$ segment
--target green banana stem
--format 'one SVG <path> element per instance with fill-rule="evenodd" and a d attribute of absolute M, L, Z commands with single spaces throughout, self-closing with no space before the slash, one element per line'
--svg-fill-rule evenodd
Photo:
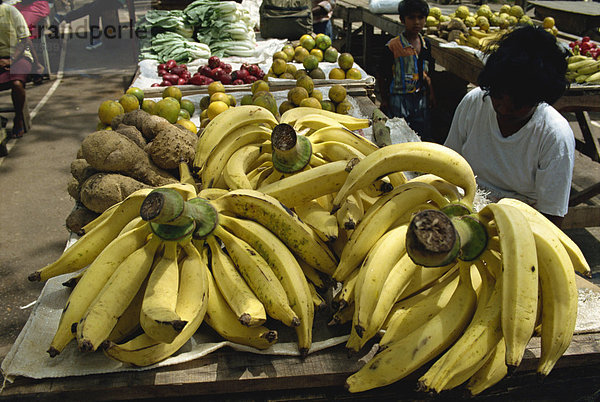
<path fill-rule="evenodd" d="M 465 215 L 451 218 L 453 224 L 459 235 L 461 247 L 458 258 L 464 261 L 473 261 L 486 249 L 488 241 L 488 236 L 485 226 L 479 221 L 475 215 Z"/>
<path fill-rule="evenodd" d="M 272 159 L 274 168 L 279 171 L 285 173 L 293 173 L 301 170 L 309 164 L 312 154 L 312 146 L 309 140 L 304 136 L 299 136 L 291 125 L 283 123 L 274 127 L 271 134 L 272 152 Z"/>
<path fill-rule="evenodd" d="M 159 188 L 152 191 L 144 200 L 140 209 L 140 215 L 143 220 L 159 224 L 180 225 L 187 225 L 191 220 L 185 213 L 186 204 L 183 198 L 178 192 L 173 189 L 163 188 Z"/>
<path fill-rule="evenodd" d="M 151 222 L 150 226 L 154 234 L 166 241 L 176 241 L 180 242 L 186 240 L 190 238 L 194 232 L 196 225 L 192 219 L 188 224 L 184 225 L 174 225 L 162 224 Z"/>
<path fill-rule="evenodd" d="M 193 236 L 196 239 L 201 239 L 211 234 L 218 224 L 218 212 L 206 199 L 200 198 L 193 198 L 185 203 L 189 205 L 190 216 L 192 216 L 196 224 L 196 227 Z"/>
<path fill-rule="evenodd" d="M 475 260 L 487 248 L 488 236 L 485 227 L 474 214 L 454 216 L 448 216 L 443 211 L 433 210 L 425 210 L 415 215 L 409 225 L 406 237 L 406 249 L 410 257 L 416 264 L 428 267 L 438 267 L 446 265 L 458 259 L 465 261 Z M 450 209 L 449 212 L 460 212 L 460 209 Z"/>
<path fill-rule="evenodd" d="M 465 204 L 460 202 L 453 202 L 439 209 L 444 213 L 451 218 L 472 214 L 473 212 L 471 208 Z"/>
<path fill-rule="evenodd" d="M 446 265 L 457 259 L 460 252 L 460 237 L 450 218 L 442 212 L 438 210 L 423 210 L 412 217 L 406 235 L 406 249 L 409 256 L 415 264 L 427 267 L 438 267 Z"/>

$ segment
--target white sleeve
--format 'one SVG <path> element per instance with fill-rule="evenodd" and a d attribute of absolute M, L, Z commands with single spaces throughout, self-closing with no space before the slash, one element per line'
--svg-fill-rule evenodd
<path fill-rule="evenodd" d="M 574 153 L 575 143 L 572 131 L 568 125 L 565 127 L 561 127 L 551 143 L 543 149 L 540 155 L 539 163 L 535 181 L 537 199 L 536 204 L 536 209 L 543 213 L 556 216 L 564 216 L 568 211 L 568 204 L 572 180 L 574 161 Z"/>
<path fill-rule="evenodd" d="M 16 33 L 16 37 L 19 39 L 23 39 L 29 37 L 31 34 L 28 27 L 24 17 L 19 10 L 11 6 L 10 8 L 11 18 L 13 21 Z"/>

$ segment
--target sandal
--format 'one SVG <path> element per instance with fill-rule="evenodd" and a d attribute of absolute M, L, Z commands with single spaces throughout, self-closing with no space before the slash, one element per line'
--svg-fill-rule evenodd
<path fill-rule="evenodd" d="M 17 124 L 13 121 L 13 127 L 9 135 L 8 134 L 9 138 L 22 138 L 25 132 L 25 128 L 23 123 L 21 120 L 21 124 Z"/>

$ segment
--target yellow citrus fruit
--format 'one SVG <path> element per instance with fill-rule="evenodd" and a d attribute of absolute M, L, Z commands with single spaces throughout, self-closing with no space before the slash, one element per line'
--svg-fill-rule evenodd
<path fill-rule="evenodd" d="M 336 108 L 336 112 L 340 114 L 348 114 L 352 107 L 352 106 L 348 100 L 345 100 L 337 104 Z"/>
<path fill-rule="evenodd" d="M 194 113 L 195 109 L 195 107 L 192 101 L 188 99 L 182 99 L 180 102 L 180 104 L 181 108 L 187 110 L 187 111 L 191 117 Z"/>
<path fill-rule="evenodd" d="M 209 122 L 210 124 L 210 120 L 207 116 L 206 118 L 202 119 L 200 123 L 200 128 L 205 128 L 208 124 Z"/>
<path fill-rule="evenodd" d="M 354 64 L 354 60 L 353 56 L 349 53 L 342 53 L 339 57 L 338 59 L 338 63 L 339 67 L 345 71 L 351 68 L 352 68 L 353 64 Z"/>
<path fill-rule="evenodd" d="M 107 125 L 101 122 L 98 122 L 96 127 L 96 131 L 100 131 L 105 130 L 112 129 L 110 125 Z"/>
<path fill-rule="evenodd" d="M 139 103 L 138 99 L 135 95 L 131 94 L 123 94 L 119 100 L 119 102 L 123 107 L 125 113 L 127 113 L 134 110 L 139 109 Z"/>
<path fill-rule="evenodd" d="M 176 99 L 169 97 L 164 98 L 157 102 L 156 110 L 158 115 L 164 118 L 173 124 L 179 119 L 179 115 L 180 107 L 179 103 Z"/>
<path fill-rule="evenodd" d="M 200 113 L 200 117 L 199 115 L 200 120 L 207 119 L 208 117 L 208 109 L 205 109 Z"/>
<path fill-rule="evenodd" d="M 237 103 L 236 100 L 234 96 L 230 94 L 228 94 L 229 100 L 229 104 L 231 107 L 235 107 Z"/>
<path fill-rule="evenodd" d="M 311 36 L 300 42 L 300 45 L 309 51 L 313 49 L 315 46 L 315 41 Z"/>
<path fill-rule="evenodd" d="M 340 68 L 332 68 L 334 69 L 330 70 L 328 78 L 331 79 L 337 79 L 342 80 L 346 78 L 346 75 L 344 71 Z"/>
<path fill-rule="evenodd" d="M 278 108 L 280 114 L 282 114 L 291 109 L 295 107 L 295 106 L 291 101 L 287 100 L 285 100 L 280 104 L 279 109 Z"/>
<path fill-rule="evenodd" d="M 543 21 L 542 26 L 545 29 L 550 29 L 555 26 L 555 21 L 553 17 L 545 17 Z"/>
<path fill-rule="evenodd" d="M 323 52 L 322 50 L 317 48 L 313 48 L 310 52 L 310 54 L 316 57 L 318 61 L 319 62 L 323 61 Z"/>
<path fill-rule="evenodd" d="M 287 67 L 287 63 L 285 60 L 281 59 L 274 59 L 271 67 L 273 72 L 274 73 L 278 75 L 279 75 L 285 72 Z"/>
<path fill-rule="evenodd" d="M 148 99 L 144 99 L 140 108 L 150 114 L 156 114 L 156 103 L 154 100 Z"/>
<path fill-rule="evenodd" d="M 302 63 L 306 57 L 307 56 L 310 54 L 308 50 L 305 48 L 301 46 L 299 46 L 295 48 L 295 53 L 294 60 L 297 62 Z"/>
<path fill-rule="evenodd" d="M 228 104 L 222 101 L 215 101 L 210 103 L 207 110 L 207 117 L 212 120 L 213 119 L 219 114 L 223 112 L 229 108 Z"/>
<path fill-rule="evenodd" d="M 338 84 L 333 84 L 329 90 L 328 95 L 329 99 L 335 103 L 339 103 L 345 100 L 347 95 L 347 91 L 346 90 L 343 86 Z"/>
<path fill-rule="evenodd" d="M 172 97 L 176 99 L 178 101 L 180 101 L 182 97 L 182 93 L 180 89 L 178 87 L 174 86 L 169 86 L 164 89 L 162 93 L 162 97 L 164 98 L 168 97 Z"/>
<path fill-rule="evenodd" d="M 297 69 L 297 68 L 294 64 L 288 63 L 286 67 L 286 73 L 289 73 L 293 75 L 296 73 Z"/>
<path fill-rule="evenodd" d="M 281 51 L 277 51 L 272 55 L 273 60 L 278 59 L 282 59 L 287 62 L 288 60 L 289 62 L 288 54 L 285 52 Z"/>
<path fill-rule="evenodd" d="M 251 90 L 252 94 L 254 94 L 259 91 L 269 91 L 269 85 L 266 81 L 262 80 L 258 80 L 251 84 Z"/>
<path fill-rule="evenodd" d="M 205 110 L 208 106 L 210 102 L 210 95 L 205 95 L 207 96 L 202 97 L 199 103 L 199 106 L 201 110 Z"/>
<path fill-rule="evenodd" d="M 210 103 L 213 103 L 217 101 L 220 101 L 224 103 L 228 106 L 230 106 L 230 101 L 229 97 L 226 93 L 222 92 L 214 92 L 210 97 Z"/>
<path fill-rule="evenodd" d="M 318 60 L 316 56 L 310 54 L 304 58 L 303 63 L 303 67 L 308 71 L 310 71 L 318 67 L 319 60 Z"/>
<path fill-rule="evenodd" d="M 98 110 L 98 115 L 101 122 L 108 125 L 110 124 L 113 118 L 121 114 L 125 113 L 123 106 L 119 102 L 112 100 L 107 100 L 102 102 Z"/>
<path fill-rule="evenodd" d="M 362 78 L 361 71 L 356 68 L 351 68 L 346 71 L 346 79 L 350 79 L 359 80 Z"/>
<path fill-rule="evenodd" d="M 187 119 L 180 119 L 175 123 L 184 127 L 190 131 L 194 133 L 197 133 L 197 128 L 196 126 L 191 120 Z"/>
<path fill-rule="evenodd" d="M 315 98 L 321 102 L 323 99 L 323 95 L 321 91 L 317 89 L 313 89 L 312 94 L 311 92 L 311 97 Z"/>
<path fill-rule="evenodd" d="M 324 34 L 318 34 L 315 40 L 315 47 L 320 49 L 320 50 L 324 51 L 331 46 L 332 42 L 330 37 Z"/>
<path fill-rule="evenodd" d="M 181 108 L 179 112 L 179 119 L 190 119 L 190 115 L 188 111 L 185 109 Z"/>
<path fill-rule="evenodd" d="M 323 110 L 331 111 L 332 112 L 336 112 L 336 104 L 329 100 L 324 100 L 320 102 Z"/>
<path fill-rule="evenodd" d="M 295 105 L 300 105 L 301 101 L 304 99 L 309 97 L 309 95 L 306 89 L 302 87 L 296 87 L 291 89 L 290 89 L 287 96 L 289 101 L 293 103 Z"/>
<path fill-rule="evenodd" d="M 217 92 L 221 92 L 223 93 L 225 92 L 225 88 L 223 84 L 219 81 L 214 81 L 208 85 L 207 90 L 209 95 L 212 95 Z"/>
<path fill-rule="evenodd" d="M 281 51 L 282 51 L 287 54 L 287 58 L 289 62 L 290 61 L 293 60 L 295 53 L 294 48 L 291 44 L 288 44 L 284 45 Z"/>
<path fill-rule="evenodd" d="M 322 108 L 321 104 L 319 100 L 313 97 L 309 97 L 302 100 L 299 105 L 301 107 L 310 107 L 318 109 Z"/>
<path fill-rule="evenodd" d="M 308 38 L 312 38 L 313 37 L 309 34 L 305 34 L 301 36 L 299 40 L 300 43 Z"/>
<path fill-rule="evenodd" d="M 126 94 L 132 94 L 136 96 L 138 98 L 139 104 L 142 104 L 144 100 L 144 91 L 141 89 L 137 87 L 131 87 L 127 89 Z"/>

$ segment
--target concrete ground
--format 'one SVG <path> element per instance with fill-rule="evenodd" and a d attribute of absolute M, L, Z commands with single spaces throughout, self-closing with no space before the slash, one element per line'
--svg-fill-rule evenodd
<path fill-rule="evenodd" d="M 102 100 L 118 98 L 129 85 L 136 70 L 135 45 L 126 28 L 122 38 L 106 40 L 104 46 L 92 52 L 84 50 L 89 38 L 52 39 L 49 44 L 53 77 L 39 86 L 27 85 L 27 95 L 33 123 L 31 130 L 18 140 L 10 140 L 8 157 L 0 158 L 0 289 L 0 361 L 7 354 L 30 314 L 32 302 L 37 298 L 44 284 L 27 282 L 27 275 L 53 261 L 61 255 L 69 235 L 65 227 L 65 219 L 75 204 L 65 190 L 70 176 L 70 165 L 84 137 L 96 129 L 97 109 Z M 569 235 L 578 243 L 594 271 L 594 282 L 600 284 L 600 227 L 568 230 Z M 582 187 L 597 181 L 600 176 L 600 165 L 579 154 L 577 154 L 574 187 Z M 0 93 L 0 105 L 10 105 L 10 93 L 6 91 Z M 149 8 L 149 2 L 136 2 L 138 16 Z M 596 121 L 594 129 L 599 130 L 599 116 L 592 116 Z M 127 21 L 127 15 L 123 10 L 120 16 L 122 22 Z M 12 128 L 12 116 L 5 114 L 9 118 L 8 129 Z M 84 21 L 78 21 L 73 27 L 85 26 Z M 577 126 L 573 124 L 576 135 L 580 135 Z"/>

